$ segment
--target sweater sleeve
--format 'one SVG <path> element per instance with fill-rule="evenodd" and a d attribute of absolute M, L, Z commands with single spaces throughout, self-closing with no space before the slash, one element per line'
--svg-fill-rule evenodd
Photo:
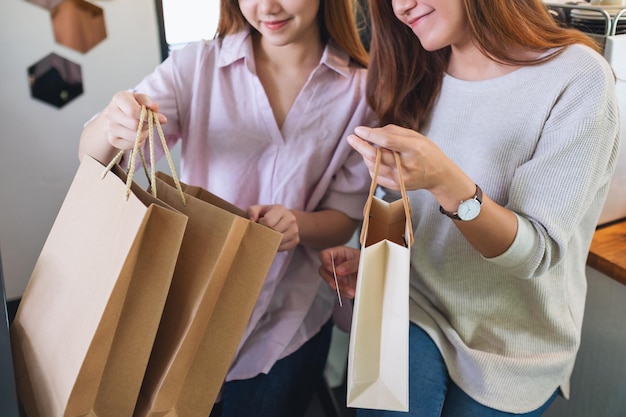
<path fill-rule="evenodd" d="M 574 247 L 580 251 L 579 256 L 585 257 L 587 248 L 577 244 L 572 245 L 572 240 L 580 239 L 580 230 L 594 230 L 605 199 L 618 154 L 619 140 L 619 124 L 617 103 L 614 91 L 614 78 L 609 67 L 601 58 L 591 60 L 589 54 L 585 54 L 579 63 L 588 69 L 568 72 L 565 68 L 561 74 L 572 74 L 567 77 L 554 79 L 563 85 L 549 112 L 532 158 L 517 168 L 510 189 L 508 207 L 518 215 L 518 231 L 514 242 L 506 252 L 490 261 L 506 268 L 520 278 L 531 278 L 540 276 L 562 260 L 566 253 Z"/>

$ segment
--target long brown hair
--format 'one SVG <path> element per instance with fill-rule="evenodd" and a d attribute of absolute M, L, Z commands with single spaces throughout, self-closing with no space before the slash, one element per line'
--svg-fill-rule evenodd
<path fill-rule="evenodd" d="M 340 48 L 347 52 L 352 59 L 362 66 L 366 67 L 368 63 L 368 54 L 360 39 L 356 22 L 356 17 L 359 5 L 354 0 L 320 0 L 320 7 L 318 13 L 318 21 L 323 42 L 326 43 L 331 40 Z M 220 16 L 217 29 L 218 37 L 223 37 L 240 31 L 246 28 L 248 24 L 240 9 L 238 0 L 221 0 L 220 9 Z"/>
<path fill-rule="evenodd" d="M 395 15 L 390 0 L 368 0 L 372 27 L 372 38 L 370 48 L 370 63 L 368 75 L 367 97 L 370 105 L 378 115 L 382 124 L 392 123 L 417 130 L 438 96 L 450 56 L 450 47 L 430 52 L 423 49 L 418 39 L 411 29 L 399 21 Z M 541 0 L 463 0 L 469 24 L 476 45 L 484 54 L 501 63 L 515 65 L 535 65 L 551 59 L 558 54 L 560 50 L 537 59 L 523 59 L 512 51 L 528 51 L 541 52 L 573 44 L 583 44 L 599 51 L 598 43 L 580 31 L 560 27 L 550 15 Z"/>

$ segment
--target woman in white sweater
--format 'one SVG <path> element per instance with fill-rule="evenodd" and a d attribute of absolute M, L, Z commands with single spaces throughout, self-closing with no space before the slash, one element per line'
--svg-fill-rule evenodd
<path fill-rule="evenodd" d="M 372 173 L 378 146 L 384 148 L 378 182 L 392 199 L 399 187 L 392 150 L 401 154 L 403 175 L 412 207 L 415 243 L 412 247 L 410 298 L 409 415 L 419 417 L 540 416 L 558 393 L 569 397 L 569 382 L 579 344 L 586 292 L 585 261 L 618 154 L 619 130 L 614 75 L 593 41 L 579 32 L 558 27 L 539 0 L 394 0 L 369 2 L 372 19 L 371 63 L 368 78 L 368 100 L 383 122 L 380 128 L 359 127 L 347 140 L 360 153 Z M 322 252 L 320 275 L 334 288 L 331 259 L 333 255 L 342 295 L 353 295 L 359 251 L 343 247 Z M 359 409 L 358 416 L 393 416 L 394 412 Z"/>

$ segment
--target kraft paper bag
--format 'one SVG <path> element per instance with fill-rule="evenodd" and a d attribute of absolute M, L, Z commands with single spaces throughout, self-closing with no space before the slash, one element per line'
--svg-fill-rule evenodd
<path fill-rule="evenodd" d="M 410 205 L 404 186 L 399 155 L 394 153 L 400 177 L 402 199 L 389 203 L 375 196 L 376 184 L 381 155 L 380 149 L 377 154 L 377 163 L 364 213 L 364 220 L 360 240 L 362 246 L 356 288 L 349 346 L 347 382 L 347 403 L 348 407 L 401 411 L 408 411 L 408 348 L 409 302 L 410 248 L 413 242 Z"/>
<path fill-rule="evenodd" d="M 18 392 L 28 417 L 76 417 L 80 416 L 117 417 L 132 416 L 167 295 L 187 221 L 186 217 L 153 197 L 134 183 L 125 184 L 127 177 L 117 164 L 104 176 L 105 167 L 101 163 L 86 155 L 80 165 L 36 263 L 11 328 Z"/>
<path fill-rule="evenodd" d="M 283 236 L 274 230 L 248 220 L 244 211 L 201 188 L 181 183 L 186 196 L 187 206 L 181 204 L 172 178 L 159 171 L 156 175 L 156 190 L 159 198 L 187 215 L 189 220 L 164 312 L 142 387 L 135 417 L 177 416 L 182 417 L 206 417 L 210 414 L 242 337 L 261 289 Z"/>

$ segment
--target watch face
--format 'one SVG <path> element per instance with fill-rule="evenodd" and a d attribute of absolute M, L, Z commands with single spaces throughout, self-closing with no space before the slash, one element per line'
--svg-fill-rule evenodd
<path fill-rule="evenodd" d="M 462 220 L 467 221 L 472 220 L 477 217 L 480 211 L 481 205 L 479 201 L 475 199 L 471 199 L 463 202 L 459 205 L 457 213 L 458 217 Z"/>

